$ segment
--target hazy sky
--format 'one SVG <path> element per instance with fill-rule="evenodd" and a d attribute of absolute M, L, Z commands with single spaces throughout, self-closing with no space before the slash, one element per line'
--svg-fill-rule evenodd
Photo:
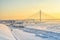
<path fill-rule="evenodd" d="M 60 0 L 0 0 L 0 19 L 20 19 L 29 18 L 27 17 L 35 13 L 38 13 L 40 10 L 40 8 L 43 12 L 52 14 L 53 15 L 54 14 L 56 18 L 57 15 L 53 13 L 60 13 Z"/>

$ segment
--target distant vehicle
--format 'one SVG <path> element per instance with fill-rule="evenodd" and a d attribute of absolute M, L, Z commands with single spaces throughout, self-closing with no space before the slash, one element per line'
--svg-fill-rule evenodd
<path fill-rule="evenodd" d="M 19 21 L 16 22 L 12 25 L 15 27 L 24 28 L 24 26 L 23 22 Z"/>

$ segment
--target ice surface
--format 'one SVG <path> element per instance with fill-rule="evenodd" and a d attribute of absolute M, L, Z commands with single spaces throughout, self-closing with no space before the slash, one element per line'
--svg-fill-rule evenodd
<path fill-rule="evenodd" d="M 60 33 L 58 33 L 47 31 L 41 30 L 30 28 L 23 28 L 21 29 L 13 29 L 13 32 L 12 32 L 14 36 L 15 36 L 17 40 L 60 40 Z"/>
<path fill-rule="evenodd" d="M 17 29 L 13 29 L 13 33 L 17 40 L 43 40 L 43 39 L 35 36 L 35 34 L 25 32 L 21 30 Z"/>
<path fill-rule="evenodd" d="M 38 23 L 34 25 L 27 25 L 26 28 L 31 28 L 35 29 L 44 30 L 55 32 L 60 33 L 60 23 Z"/>

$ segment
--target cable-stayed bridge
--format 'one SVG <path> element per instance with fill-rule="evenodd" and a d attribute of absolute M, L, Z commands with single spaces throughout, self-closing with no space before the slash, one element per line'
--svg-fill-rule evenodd
<path fill-rule="evenodd" d="M 26 21 L 30 22 L 28 21 L 33 22 L 60 22 L 60 19 L 57 18 L 48 13 L 43 12 L 40 10 L 39 12 L 35 13 L 24 20 Z"/>

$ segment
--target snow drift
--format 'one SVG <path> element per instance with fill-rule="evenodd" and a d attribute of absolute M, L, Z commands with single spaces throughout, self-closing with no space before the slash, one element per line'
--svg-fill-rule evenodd
<path fill-rule="evenodd" d="M 15 40 L 14 36 L 13 36 L 9 27 L 3 24 L 0 24 L 0 40 Z"/>

